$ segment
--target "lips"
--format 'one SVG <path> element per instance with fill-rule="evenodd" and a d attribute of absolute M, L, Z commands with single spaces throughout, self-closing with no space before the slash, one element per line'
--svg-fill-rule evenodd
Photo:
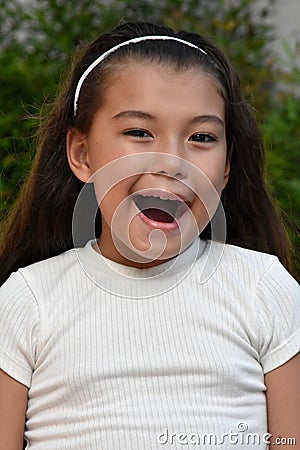
<path fill-rule="evenodd" d="M 187 209 L 189 205 L 188 201 L 181 200 L 178 196 L 173 196 L 176 198 L 163 198 L 153 195 L 135 195 L 133 198 L 136 205 L 143 215 L 149 219 L 156 222 L 163 223 L 171 223 L 180 218 L 184 214 Z"/>

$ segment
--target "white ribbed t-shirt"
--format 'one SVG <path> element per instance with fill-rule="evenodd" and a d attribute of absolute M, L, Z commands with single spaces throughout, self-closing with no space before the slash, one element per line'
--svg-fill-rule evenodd
<path fill-rule="evenodd" d="M 299 286 L 282 266 L 276 257 L 236 247 L 198 240 L 173 260 L 151 269 L 137 269 L 112 262 L 95 251 L 91 240 L 83 249 L 74 249 L 55 257 L 21 269 L 12 275 L 0 290 L 0 368 L 29 388 L 25 436 L 30 450 L 155 450 L 191 448 L 216 449 L 266 448 L 267 419 L 264 374 L 284 363 L 300 351 L 300 301 Z"/>

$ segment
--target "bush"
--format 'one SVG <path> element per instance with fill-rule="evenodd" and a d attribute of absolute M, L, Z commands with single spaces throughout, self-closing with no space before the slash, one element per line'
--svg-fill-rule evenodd
<path fill-rule="evenodd" d="M 299 228 L 300 194 L 298 159 L 300 120 L 300 101 L 289 93 L 279 92 L 275 88 L 283 82 L 292 85 L 297 81 L 297 71 L 293 72 L 292 80 L 278 69 L 276 57 L 272 54 L 268 45 L 275 31 L 265 23 L 274 0 L 268 0 L 267 7 L 261 8 L 258 0 L 243 0 L 227 2 L 223 0 L 162 0 L 158 3 L 153 0 L 111 0 L 104 3 L 99 0 L 83 0 L 76 2 L 69 0 L 41 0 L 25 4 L 19 0 L 0 0 L 0 37 L 1 47 L 0 62 L 1 66 L 0 77 L 1 86 L 0 97 L 0 207 L 2 217 L 8 212 L 21 184 L 29 169 L 34 152 L 34 135 L 39 121 L 28 118 L 37 114 L 43 104 L 53 99 L 58 81 L 67 69 L 75 47 L 92 39 L 107 29 L 117 25 L 121 19 L 152 21 L 169 25 L 177 29 L 183 28 L 202 33 L 208 36 L 230 56 L 240 74 L 244 92 L 264 120 L 260 122 L 267 149 L 270 187 L 280 206 L 288 217 L 293 217 L 294 231 L 290 233 L 296 248 L 300 248 L 297 233 Z M 296 272 L 300 275 L 300 268 L 298 263 Z"/>

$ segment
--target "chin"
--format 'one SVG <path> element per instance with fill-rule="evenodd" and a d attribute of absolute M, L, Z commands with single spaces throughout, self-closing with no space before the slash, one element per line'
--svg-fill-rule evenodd
<path fill-rule="evenodd" d="M 142 254 L 148 252 L 152 257 L 144 259 L 146 262 L 155 261 L 162 263 L 170 259 L 175 257 L 189 246 L 191 242 L 185 245 L 180 238 L 167 241 L 165 237 L 160 234 L 159 233 L 157 241 L 155 235 L 150 236 L 151 241 L 147 240 L 140 240 L 136 239 L 136 235 L 131 241 L 132 245 L 137 251 L 137 255 L 142 256 Z"/>

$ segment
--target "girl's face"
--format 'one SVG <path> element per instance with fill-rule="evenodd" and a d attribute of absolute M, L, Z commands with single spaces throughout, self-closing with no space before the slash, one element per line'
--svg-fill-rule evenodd
<path fill-rule="evenodd" d="M 196 69 L 180 71 L 152 63 L 140 63 L 136 62 L 125 68 L 112 78 L 104 97 L 104 101 L 95 116 L 89 132 L 85 135 L 73 129 L 69 132 L 67 142 L 69 163 L 76 176 L 84 182 L 93 181 L 100 206 L 102 221 L 102 232 L 98 245 L 103 255 L 117 262 L 137 267 L 151 267 L 175 256 L 190 244 L 207 224 L 216 208 L 219 197 L 228 180 L 229 168 L 226 145 L 224 102 L 217 84 L 213 77 Z M 111 180 L 111 190 L 107 189 L 107 180 Z"/>

